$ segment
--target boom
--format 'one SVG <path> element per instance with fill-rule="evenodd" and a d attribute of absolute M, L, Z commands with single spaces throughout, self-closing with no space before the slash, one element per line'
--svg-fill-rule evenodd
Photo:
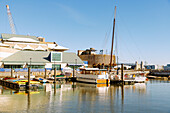
<path fill-rule="evenodd" d="M 13 20 L 9 7 L 9 5 L 6 5 L 8 17 L 10 26 L 12 33 L 12 34 L 16 34 L 15 28 Z"/>

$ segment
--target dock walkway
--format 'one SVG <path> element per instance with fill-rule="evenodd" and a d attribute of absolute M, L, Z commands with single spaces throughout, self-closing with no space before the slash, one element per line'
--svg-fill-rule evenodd
<path fill-rule="evenodd" d="M 4 80 L 0 80 L 0 85 L 7 87 L 11 89 L 18 90 L 25 90 L 27 85 L 25 84 L 20 84 L 13 82 Z M 34 89 L 39 87 L 38 86 L 37 84 L 31 84 L 30 89 Z"/>

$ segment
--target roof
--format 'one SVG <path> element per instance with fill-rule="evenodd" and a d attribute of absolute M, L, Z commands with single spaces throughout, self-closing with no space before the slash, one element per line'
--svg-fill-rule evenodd
<path fill-rule="evenodd" d="M 10 46 L 2 43 L 0 43 L 0 46 L 4 47 L 8 47 Z"/>
<path fill-rule="evenodd" d="M 24 50 L 35 50 L 33 48 L 28 45 L 27 46 L 22 49 Z"/>
<path fill-rule="evenodd" d="M 32 42 L 39 42 L 36 36 L 20 35 L 12 34 L 1 34 L 1 38 L 4 40 L 15 41 L 19 41 Z"/>
<path fill-rule="evenodd" d="M 2 62 L 7 63 L 30 63 L 30 57 L 31 59 L 31 63 L 46 63 L 50 62 L 48 57 L 50 52 L 36 51 L 19 51 L 6 58 L 2 60 Z"/>
<path fill-rule="evenodd" d="M 50 63 L 50 53 L 52 52 L 46 51 L 19 51 L 6 58 L 1 61 L 5 63 L 3 64 L 22 63 L 20 64 L 25 63 L 30 63 L 30 57 L 31 59 L 31 63 L 36 65 L 37 64 L 41 64 Z M 82 65 L 83 63 L 83 61 L 75 54 L 77 53 L 63 52 L 62 53 L 62 63 L 68 63 L 69 65 L 74 64 L 74 65 L 77 64 Z M 77 62 L 76 60 L 77 58 Z"/>
<path fill-rule="evenodd" d="M 70 49 L 62 46 L 57 45 L 59 46 L 57 46 L 49 49 L 60 50 L 66 50 Z"/>
<path fill-rule="evenodd" d="M 22 48 L 16 44 L 14 46 L 15 49 L 20 49 L 21 51 Z"/>
<path fill-rule="evenodd" d="M 63 52 L 63 57 L 62 62 L 67 63 L 70 65 L 76 65 L 74 64 L 81 65 L 83 64 L 83 62 L 76 54 L 76 53 L 67 52 Z"/>
<path fill-rule="evenodd" d="M 43 51 L 47 50 L 43 48 L 44 47 L 38 46 L 38 47 L 34 49 L 36 50 Z"/>

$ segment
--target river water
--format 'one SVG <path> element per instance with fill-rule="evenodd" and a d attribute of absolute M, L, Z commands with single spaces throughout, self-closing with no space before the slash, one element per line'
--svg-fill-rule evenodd
<path fill-rule="evenodd" d="M 101 113 L 105 112 L 110 113 L 153 113 L 170 113 L 170 81 L 155 80 L 151 80 L 146 83 L 138 83 L 134 85 L 125 85 L 123 86 L 111 85 L 107 87 L 105 86 L 97 86 L 92 84 L 74 83 L 71 82 L 62 84 L 56 84 L 56 91 L 54 91 L 54 85 L 48 84 L 43 84 L 40 89 L 33 91 L 19 91 L 19 92 L 0 86 L 0 112 L 10 113 L 12 112 L 25 113 L 23 112 L 38 113 L 36 112 L 43 113 L 81 113 L 79 112 L 88 113 Z"/>

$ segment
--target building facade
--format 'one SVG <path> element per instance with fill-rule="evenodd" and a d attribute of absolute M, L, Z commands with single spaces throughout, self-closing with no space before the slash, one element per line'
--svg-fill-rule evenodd
<path fill-rule="evenodd" d="M 111 56 L 106 54 L 96 54 L 95 50 L 96 51 L 94 48 L 89 48 L 91 49 L 82 50 L 78 50 L 78 55 L 81 59 L 81 60 L 89 62 L 88 63 L 88 67 L 101 66 L 109 66 L 110 64 L 110 60 Z M 112 60 L 112 65 L 116 64 L 115 58 L 114 54 L 112 58 L 113 62 Z"/>
<path fill-rule="evenodd" d="M 63 68 L 66 66 L 75 64 L 75 58 L 76 60 L 76 64 L 79 65 L 83 65 L 83 62 L 75 53 L 63 52 L 69 49 L 68 48 L 60 46 L 54 42 L 45 42 L 45 38 L 41 37 L 31 36 L 22 35 L 8 34 L 1 34 L 0 47 L 0 68 L 26 68 L 29 66 L 33 68 L 48 68 L 53 69 L 51 68 L 56 67 L 58 70 Z"/>

